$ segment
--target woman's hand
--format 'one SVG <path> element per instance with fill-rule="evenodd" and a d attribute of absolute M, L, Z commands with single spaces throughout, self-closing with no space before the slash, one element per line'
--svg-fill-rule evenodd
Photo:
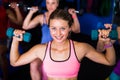
<path fill-rule="evenodd" d="M 112 24 L 104 24 L 105 28 L 111 30 L 112 28 Z"/>
<path fill-rule="evenodd" d="M 69 9 L 68 10 L 69 14 L 73 15 L 72 16 L 72 18 L 76 18 L 77 16 L 75 10 L 76 9 L 71 8 Z"/>
<path fill-rule="evenodd" d="M 30 12 L 33 13 L 35 13 L 39 10 L 37 6 L 34 6 L 30 8 Z"/>
<path fill-rule="evenodd" d="M 17 29 L 16 30 L 15 28 L 14 33 L 13 39 L 17 41 L 22 41 L 23 39 L 23 35 L 25 32 L 25 31 Z"/>
<path fill-rule="evenodd" d="M 99 35 L 99 40 L 104 42 L 108 42 L 112 39 L 109 38 L 109 34 L 111 30 L 111 29 L 106 30 L 104 29 L 100 30 L 98 30 L 99 34 L 98 37 Z"/>
<path fill-rule="evenodd" d="M 10 2 L 10 6 L 11 8 L 16 10 L 16 8 L 17 10 L 19 6 L 16 2 L 12 2 L 11 4 Z"/>

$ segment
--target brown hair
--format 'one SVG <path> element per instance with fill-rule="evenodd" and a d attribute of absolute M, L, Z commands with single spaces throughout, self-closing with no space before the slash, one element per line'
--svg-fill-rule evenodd
<path fill-rule="evenodd" d="M 49 20 L 48 25 L 50 24 L 50 20 L 53 19 L 62 19 L 66 21 L 68 21 L 69 28 L 70 27 L 71 27 L 73 23 L 73 21 L 72 17 L 68 12 L 68 11 L 61 9 L 57 9 L 54 11 L 53 12 L 50 16 Z"/>

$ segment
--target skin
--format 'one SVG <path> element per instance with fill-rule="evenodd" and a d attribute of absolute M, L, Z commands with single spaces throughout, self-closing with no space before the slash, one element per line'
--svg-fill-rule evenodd
<path fill-rule="evenodd" d="M 19 5 L 18 7 L 16 2 L 11 2 L 13 3 L 10 3 L 11 10 L 12 8 L 15 12 L 15 14 L 9 9 L 6 10 L 8 17 L 12 23 L 13 22 L 15 24 L 22 26 L 23 20 L 22 14 L 21 13 L 19 9 Z M 15 15 L 16 13 L 16 17 Z"/>
<path fill-rule="evenodd" d="M 97 51 L 101 52 L 105 51 L 104 45 L 106 40 L 109 41 L 111 39 L 106 37 L 108 37 L 110 32 L 112 28 L 112 24 L 104 24 L 105 28 L 110 28 L 108 30 L 98 30 L 99 33 L 100 34 L 101 34 L 101 35 L 100 35 L 99 36 L 99 38 L 97 44 Z M 117 27 L 118 36 L 118 40 L 120 44 L 120 27 Z M 102 31 L 105 33 L 105 36 L 103 36 L 104 38 L 101 37 Z M 115 43 L 116 40 L 111 40 L 112 43 Z"/>
<path fill-rule="evenodd" d="M 104 45 L 104 41 L 107 40 L 109 40 L 109 38 L 104 39 L 100 39 L 100 37 L 97 43 L 97 51 L 101 52 L 105 51 Z M 108 37 L 110 30 L 111 32 L 112 26 L 112 24 L 105 24 L 103 25 L 107 28 L 111 28 L 110 29 L 106 31 Z M 120 26 L 117 26 L 118 37 L 119 45 L 120 43 Z M 111 40 L 112 43 L 115 43 L 116 40 Z M 112 77 L 107 77 L 110 78 Z M 110 74 L 110 76 L 111 76 L 111 75 Z"/>
<path fill-rule="evenodd" d="M 118 36 L 118 40 L 120 44 L 120 26 L 118 26 L 117 28 Z"/>
<path fill-rule="evenodd" d="M 64 60 L 65 60 L 69 57 L 69 53 L 70 49 L 69 47 L 70 43 L 69 45 L 69 40 L 67 38 L 69 34 L 69 33 L 71 30 L 71 26 L 68 25 L 68 21 L 61 19 L 51 19 L 50 22 L 50 32 L 53 39 L 51 46 L 51 55 L 52 59 L 59 61 Z M 40 44 L 36 45 L 26 52 L 21 55 L 18 50 L 19 41 L 22 41 L 22 34 L 26 33 L 24 32 L 26 31 L 19 30 L 15 30 L 14 34 L 16 35 L 13 38 L 12 44 L 10 52 L 10 62 L 12 66 L 19 66 L 24 65 L 30 63 L 34 60 L 38 58 L 42 61 L 43 61 L 45 54 L 45 52 L 47 44 Z M 95 62 L 98 63 L 106 65 L 108 65 L 110 66 L 115 64 L 115 51 L 113 46 L 112 46 L 108 48 L 106 48 L 106 52 L 105 54 L 98 52 L 90 45 L 86 43 L 79 42 L 73 41 L 75 48 L 76 55 L 80 63 L 84 57 L 86 57 Z M 76 77 L 64 78 L 56 78 L 47 76 L 48 78 L 48 80 L 77 80 L 77 75 Z M 111 42 L 107 41 L 104 43 L 107 44 Z M 16 37 L 16 36 L 20 35 L 20 38 Z"/>
<path fill-rule="evenodd" d="M 23 29 L 24 29 L 26 30 L 31 29 L 37 26 L 38 24 L 43 25 L 43 14 L 41 14 L 37 16 L 33 19 L 31 20 L 33 14 L 37 12 L 38 11 L 38 7 L 34 6 L 31 8 L 34 8 L 30 10 L 24 21 L 23 25 Z M 30 69 L 31 79 L 34 80 L 40 80 L 41 78 L 40 74 L 42 73 L 40 72 L 39 68 L 41 64 L 39 59 L 37 59 L 30 64 Z M 48 20 L 51 13 L 58 7 L 59 1 L 60 0 L 46 0 L 46 7 L 48 11 L 46 13 L 45 11 L 46 21 L 48 25 Z"/>
<path fill-rule="evenodd" d="M 44 15 L 42 14 L 38 15 L 31 20 L 32 17 L 34 13 L 36 13 L 38 11 L 38 7 L 36 6 L 31 7 L 34 8 L 30 10 L 23 23 L 23 27 L 21 27 L 25 30 L 28 30 L 34 28 L 38 25 L 41 24 L 39 25 L 43 25 L 43 17 Z M 46 18 L 46 22 L 48 25 L 48 21 L 49 17 L 54 10 L 56 10 L 59 5 L 59 0 L 46 0 L 46 4 L 47 12 L 43 13 L 45 14 Z M 40 67 L 41 63 L 40 64 L 39 60 L 40 59 L 36 60 L 30 64 L 30 72 L 32 80 L 40 80 L 40 74 L 38 73 L 41 73 L 37 71 L 39 71 L 38 67 Z M 80 31 L 80 25 L 79 21 L 77 17 L 77 14 L 75 13 L 75 9 L 68 9 L 68 11 L 73 17 L 74 15 L 74 22 L 72 26 L 72 31 L 75 33 L 79 33 Z"/>
<path fill-rule="evenodd" d="M 31 8 L 34 8 L 30 10 L 27 16 L 24 21 L 23 25 L 23 29 L 24 29 L 26 30 L 31 29 L 37 26 L 38 24 L 43 25 L 43 14 L 41 14 L 37 16 L 33 19 L 31 20 L 33 14 L 37 12 L 38 11 L 38 7 L 35 6 Z M 55 10 L 56 10 L 59 4 L 58 0 L 46 0 L 46 7 L 48 11 L 46 13 L 45 11 L 46 19 L 47 24 L 48 24 L 48 20 L 51 13 Z M 76 33 L 79 33 L 80 31 L 80 25 L 79 21 L 77 17 L 77 14 L 75 13 L 75 9 L 70 9 L 68 10 L 71 15 L 74 16 L 74 24 L 72 26 L 72 31 Z"/>

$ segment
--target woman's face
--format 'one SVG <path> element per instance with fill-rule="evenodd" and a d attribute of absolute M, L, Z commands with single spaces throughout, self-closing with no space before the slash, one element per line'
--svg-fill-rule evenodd
<path fill-rule="evenodd" d="M 49 12 L 53 12 L 55 9 L 56 11 L 56 9 L 58 6 L 58 0 L 46 0 L 46 5 L 47 9 Z"/>
<path fill-rule="evenodd" d="M 50 30 L 50 33 L 53 39 L 54 40 L 58 42 L 62 42 L 66 40 L 68 36 L 70 31 L 71 31 L 71 29 L 68 24 L 68 21 L 66 21 L 62 19 L 51 19 L 50 22 L 50 28 L 49 26 Z"/>

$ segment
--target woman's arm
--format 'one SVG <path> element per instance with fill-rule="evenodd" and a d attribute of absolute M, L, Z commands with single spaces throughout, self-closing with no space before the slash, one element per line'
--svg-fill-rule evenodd
<path fill-rule="evenodd" d="M 97 52 L 99 51 L 97 51 L 92 47 L 90 45 L 86 46 L 85 47 L 86 50 L 84 50 L 88 52 L 84 52 L 87 54 L 85 56 L 92 60 L 92 61 L 106 65 L 110 65 L 110 66 L 115 64 L 116 60 L 115 50 L 113 46 L 113 43 L 112 43 L 110 38 L 107 36 L 109 36 L 109 32 L 112 30 L 106 30 L 102 29 L 104 30 L 98 30 L 99 32 L 99 39 L 98 40 L 102 41 L 98 43 L 100 43 L 100 46 L 97 47 L 103 47 L 100 49 L 103 49 L 107 51 L 104 53 L 99 53 L 102 51 Z"/>
<path fill-rule="evenodd" d="M 76 12 L 75 14 L 75 9 L 68 9 L 68 11 L 72 16 L 73 20 L 72 31 L 75 33 L 79 33 L 80 31 L 80 25 Z"/>
<path fill-rule="evenodd" d="M 23 17 L 20 11 L 19 6 L 18 7 L 16 2 L 12 2 L 12 3 L 10 3 L 10 7 L 11 7 L 11 9 L 13 9 L 14 10 L 14 12 L 12 10 L 8 9 L 6 10 L 8 17 L 11 21 L 12 22 L 16 24 L 21 26 L 23 22 Z M 14 13 L 14 12 L 16 12 Z"/>
<path fill-rule="evenodd" d="M 110 38 L 107 36 L 109 36 L 109 32 L 111 31 L 108 30 L 99 30 L 99 39 L 100 41 L 101 39 L 101 43 L 99 40 L 100 45 L 101 46 L 97 46 L 101 48 L 102 51 L 104 49 L 105 51 L 106 49 L 106 53 L 104 54 L 99 52 L 101 52 L 101 51 L 97 52 L 99 51 L 96 51 L 92 48 L 88 46 L 88 47 L 87 51 L 88 49 L 87 53 L 89 54 L 85 55 L 92 60 L 99 63 L 107 65 L 114 65 L 116 60 L 115 49 L 114 51 L 113 43 L 112 43 Z"/>
<path fill-rule="evenodd" d="M 97 51 L 101 52 L 105 51 L 104 45 L 106 44 L 104 43 L 107 39 L 109 42 L 109 38 L 106 37 L 109 36 L 110 31 L 111 33 L 112 25 L 110 24 L 104 24 L 105 28 L 110 28 L 107 30 L 105 30 L 105 35 L 108 35 L 106 36 L 101 36 L 104 34 L 100 31 L 104 31 L 104 29 L 102 30 L 98 30 L 99 34 L 98 36 L 98 40 L 96 48 Z M 116 40 L 111 40 L 112 43 L 116 42 L 114 41 Z M 105 40 L 105 38 L 106 38 L 106 39 Z"/>
<path fill-rule="evenodd" d="M 111 66 L 115 64 L 116 60 L 116 57 L 114 48 L 112 44 L 111 45 L 111 41 L 109 41 L 105 43 L 106 46 L 105 51 L 106 49 L 106 53 L 101 53 L 97 51 L 92 47 L 91 46 L 87 46 L 87 50 L 89 51 L 87 51 L 85 56 L 91 60 L 98 63 Z"/>
<path fill-rule="evenodd" d="M 31 8 L 25 19 L 23 23 L 23 29 L 27 30 L 30 29 L 31 29 L 37 26 L 40 22 L 39 23 L 40 20 L 39 15 L 37 16 L 32 20 L 31 19 L 34 13 L 36 13 L 38 11 L 38 7 L 32 7 L 32 10 Z"/>
<path fill-rule="evenodd" d="M 13 39 L 10 51 L 10 64 L 13 66 L 19 66 L 27 64 L 31 62 L 37 58 L 38 58 L 38 54 L 37 56 L 38 52 L 39 54 L 38 50 L 39 52 L 38 45 L 35 46 L 26 52 L 24 53 L 22 53 L 22 56 L 19 52 L 19 48 L 18 50 L 19 42 L 20 41 L 24 40 L 23 39 L 23 35 L 25 32 L 26 31 L 19 30 L 15 30 L 14 33 L 15 37 L 14 35 Z"/>

